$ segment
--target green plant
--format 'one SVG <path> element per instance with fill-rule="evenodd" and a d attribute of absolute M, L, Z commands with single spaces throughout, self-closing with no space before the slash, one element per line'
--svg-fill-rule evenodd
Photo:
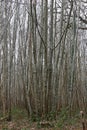
<path fill-rule="evenodd" d="M 30 119 L 31 122 L 38 122 L 42 119 L 41 118 L 40 116 L 33 113 Z"/>
<path fill-rule="evenodd" d="M 8 130 L 8 128 L 2 128 L 2 130 Z"/>
<path fill-rule="evenodd" d="M 50 121 L 54 120 L 56 116 L 56 112 L 54 111 L 49 112 L 46 116 L 46 119 Z"/>
<path fill-rule="evenodd" d="M 56 125 L 58 126 L 56 127 L 59 127 L 60 129 L 64 129 L 63 128 L 65 124 L 65 121 L 66 123 L 69 117 L 68 114 L 69 116 L 68 112 L 68 108 L 62 108 L 60 112 L 59 113 L 58 117 L 58 121 Z"/>
<path fill-rule="evenodd" d="M 12 115 L 15 120 L 19 119 L 18 120 L 20 119 L 27 118 L 28 118 L 27 111 L 26 113 L 25 109 L 17 108 L 19 107 L 16 107 L 12 108 Z"/>
<path fill-rule="evenodd" d="M 58 122 L 57 120 L 56 126 L 61 129 L 64 129 L 64 126 L 69 125 L 75 125 L 77 122 L 79 118 L 79 115 L 76 111 L 75 115 L 74 113 L 72 117 L 69 116 L 69 112 L 68 108 L 62 108 L 58 115 Z"/>
<path fill-rule="evenodd" d="M 39 120 L 37 123 L 37 128 L 40 129 L 41 127 Z"/>

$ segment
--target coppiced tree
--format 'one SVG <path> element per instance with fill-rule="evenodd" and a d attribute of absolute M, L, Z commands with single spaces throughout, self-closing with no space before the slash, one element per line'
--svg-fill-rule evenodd
<path fill-rule="evenodd" d="M 78 109 L 82 109 L 86 110 L 87 102 L 86 98 L 87 98 L 87 84 L 86 80 L 87 72 L 86 66 L 87 62 L 87 53 L 86 32 L 87 28 L 86 25 L 87 23 L 86 16 L 82 17 L 82 7 L 85 11 L 85 5 L 84 1 L 63 0 L 61 1 L 53 0 L 47 1 L 49 0 L 43 0 L 39 1 L 35 0 L 24 0 L 26 1 L 21 0 L 7 1 L 0 1 L 0 63 L 0 88 L 1 92 L 0 96 L 1 98 L 0 103 L 1 101 L 3 111 L 3 115 L 9 114 L 9 120 L 11 117 L 11 111 L 12 107 L 17 106 L 23 106 L 27 111 L 29 116 L 35 116 L 36 119 L 39 115 L 44 118 L 51 112 L 54 112 L 55 115 L 57 115 L 58 111 L 65 107 L 69 109 L 70 115 L 72 114 L 72 111 L 76 111 Z"/>

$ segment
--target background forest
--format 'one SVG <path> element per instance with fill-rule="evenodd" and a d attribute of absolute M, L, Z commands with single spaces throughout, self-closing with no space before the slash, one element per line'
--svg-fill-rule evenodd
<path fill-rule="evenodd" d="M 70 115 L 74 112 L 78 110 L 82 110 L 87 112 L 87 51 L 87 0 L 1 0 L 0 3 L 0 111 L 3 112 L 3 117 L 8 113 L 10 120 L 11 118 L 11 111 L 13 107 L 21 107 L 26 109 L 29 117 L 35 116 L 35 118 L 40 117 L 45 118 L 49 113 L 53 113 L 55 118 L 60 110 L 63 108 L 67 108 Z"/>

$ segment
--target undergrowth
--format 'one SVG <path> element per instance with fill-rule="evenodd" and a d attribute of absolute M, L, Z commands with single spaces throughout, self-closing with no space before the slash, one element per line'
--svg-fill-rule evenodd
<path fill-rule="evenodd" d="M 68 108 L 62 108 L 58 115 L 57 124 L 56 122 L 56 127 L 61 128 L 59 129 L 64 129 L 65 126 L 72 126 L 74 125 L 78 122 L 79 118 L 79 114 L 77 110 L 77 112 L 73 112 L 75 113 L 71 116 L 70 117 Z"/>
<path fill-rule="evenodd" d="M 72 113 L 74 114 L 70 117 L 69 113 L 69 109 L 67 108 L 62 108 L 60 112 L 59 112 L 57 116 L 56 117 L 56 112 L 52 111 L 49 113 L 43 118 L 39 116 L 37 116 L 33 114 L 32 115 L 31 119 L 28 119 L 28 115 L 26 110 L 24 109 L 14 107 L 14 109 L 13 107 L 11 112 L 12 116 L 12 120 L 16 122 L 16 127 L 22 126 L 21 125 L 21 124 L 23 121 L 24 119 L 24 124 L 27 120 L 28 121 L 27 124 L 28 122 L 31 126 L 30 127 L 35 123 L 33 122 L 37 122 L 37 128 L 40 129 L 41 127 L 40 122 L 43 121 L 49 121 L 51 124 L 54 123 L 53 126 L 53 130 L 56 130 L 57 128 L 61 130 L 64 130 L 65 126 L 73 126 L 78 122 L 79 118 L 79 111 L 75 112 Z M 7 124 L 6 126 L 4 123 L 3 128 L 2 130 L 9 130 L 7 126 Z M 22 128 L 19 130 L 29 130 L 29 128 Z"/>
<path fill-rule="evenodd" d="M 14 107 L 13 109 L 12 107 L 12 112 L 11 113 L 14 120 L 24 119 L 28 119 L 28 115 L 26 110 L 24 109 L 22 109 L 18 107 Z"/>

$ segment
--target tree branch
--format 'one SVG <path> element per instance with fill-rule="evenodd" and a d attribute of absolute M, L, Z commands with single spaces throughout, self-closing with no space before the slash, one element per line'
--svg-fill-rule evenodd
<path fill-rule="evenodd" d="M 84 19 L 80 16 L 79 15 L 80 21 L 81 21 L 86 24 L 87 24 L 87 20 Z"/>

